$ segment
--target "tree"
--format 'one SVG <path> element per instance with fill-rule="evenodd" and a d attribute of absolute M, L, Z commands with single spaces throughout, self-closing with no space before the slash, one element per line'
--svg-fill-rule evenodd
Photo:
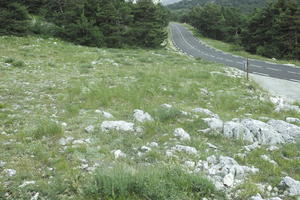
<path fill-rule="evenodd" d="M 29 17 L 28 12 L 25 7 L 21 4 L 20 3 L 12 2 L 9 0 L 1 0 L 0 3 L 0 35 L 7 35 L 11 34 L 16 35 L 23 35 L 27 33 L 28 31 L 29 24 L 28 19 Z"/>

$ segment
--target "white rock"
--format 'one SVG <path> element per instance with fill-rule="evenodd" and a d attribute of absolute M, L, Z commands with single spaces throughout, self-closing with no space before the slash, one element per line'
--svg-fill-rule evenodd
<path fill-rule="evenodd" d="M 25 181 L 18 187 L 21 188 L 28 186 L 26 185 L 31 185 L 37 183 L 34 181 Z"/>
<path fill-rule="evenodd" d="M 286 122 L 291 123 L 299 123 L 300 125 L 300 119 L 299 118 L 287 117 L 286 120 Z"/>
<path fill-rule="evenodd" d="M 265 150 L 270 151 L 274 151 L 279 149 L 279 147 L 273 145 L 269 147 Z"/>
<path fill-rule="evenodd" d="M 194 168 L 196 164 L 195 162 L 191 161 L 186 161 L 185 160 L 184 165 L 189 168 Z"/>
<path fill-rule="evenodd" d="M 293 179 L 290 177 L 287 176 L 283 178 L 282 179 L 279 185 L 286 191 L 287 191 L 289 196 L 297 196 L 299 195 L 300 197 L 300 181 L 297 181 Z"/>
<path fill-rule="evenodd" d="M 113 118 L 113 115 L 109 113 L 102 110 L 95 110 L 95 113 L 101 114 L 103 117 L 108 119 Z"/>
<path fill-rule="evenodd" d="M 64 122 L 60 124 L 64 127 L 67 127 L 67 123 Z"/>
<path fill-rule="evenodd" d="M 151 151 L 151 148 L 150 148 L 146 146 L 142 146 L 140 149 L 142 150 L 140 151 L 146 152 Z"/>
<path fill-rule="evenodd" d="M 31 198 L 30 200 L 38 200 L 39 194 L 39 192 L 36 192 Z"/>
<path fill-rule="evenodd" d="M 261 158 L 262 159 L 268 162 L 269 162 L 274 165 L 278 165 L 277 164 L 274 160 L 272 160 L 266 155 L 262 155 L 260 156 Z"/>
<path fill-rule="evenodd" d="M 256 141 L 260 143 L 261 144 L 279 144 L 284 142 L 284 140 L 281 134 L 280 134 L 271 126 L 263 122 L 257 120 L 251 119 L 245 119 L 241 121 L 241 125 L 242 124 L 249 130 L 253 137 L 253 141 L 255 142 Z"/>
<path fill-rule="evenodd" d="M 219 119 L 219 116 L 211 111 L 207 109 L 203 108 L 196 108 L 192 110 L 193 112 L 198 113 L 202 113 L 209 116 L 210 117 Z"/>
<path fill-rule="evenodd" d="M 0 161 L 0 167 L 4 167 L 6 164 L 6 162 L 2 161 Z"/>
<path fill-rule="evenodd" d="M 134 124 L 129 122 L 121 121 L 105 121 L 103 122 L 102 122 L 101 126 L 101 130 L 105 132 L 110 131 L 114 131 L 112 130 L 119 131 L 129 131 L 133 132 L 134 130 Z"/>
<path fill-rule="evenodd" d="M 253 136 L 249 130 L 248 128 L 247 128 L 242 124 L 238 122 L 230 121 L 224 123 L 224 128 L 223 133 L 225 137 L 235 139 L 242 139 L 249 142 L 254 142 Z"/>
<path fill-rule="evenodd" d="M 184 129 L 180 128 L 176 128 L 174 131 L 173 135 L 174 133 L 174 137 L 175 136 L 180 138 L 180 140 L 189 140 L 191 139 L 190 136 Z"/>
<path fill-rule="evenodd" d="M 283 138 L 285 141 L 286 142 L 294 142 L 295 139 L 300 137 L 300 127 L 297 126 L 286 122 L 281 120 L 272 120 L 268 121 L 268 124 L 274 128 Z"/>
<path fill-rule="evenodd" d="M 121 158 L 125 158 L 126 156 L 127 155 L 120 150 L 116 150 L 114 151 L 113 151 L 115 159 Z"/>
<path fill-rule="evenodd" d="M 166 153 L 167 158 L 168 157 L 172 157 L 173 155 L 173 151 L 167 150 Z"/>
<path fill-rule="evenodd" d="M 207 129 L 199 130 L 197 131 L 205 134 L 206 134 L 212 131 L 212 129 L 208 128 Z"/>
<path fill-rule="evenodd" d="M 244 146 L 245 150 L 247 151 L 251 151 L 260 147 L 259 143 L 257 142 L 254 143 L 250 145 Z"/>
<path fill-rule="evenodd" d="M 284 64 L 284 65 L 292 67 L 293 67 L 297 66 L 295 64 L 287 63 L 288 64 Z"/>
<path fill-rule="evenodd" d="M 173 108 L 172 107 L 172 105 L 168 104 L 162 104 L 161 107 L 169 109 Z"/>
<path fill-rule="evenodd" d="M 205 143 L 207 144 L 209 148 L 218 149 L 218 147 L 210 143 Z"/>
<path fill-rule="evenodd" d="M 86 127 L 85 130 L 87 133 L 91 133 L 94 132 L 95 127 L 92 125 L 90 125 Z"/>
<path fill-rule="evenodd" d="M 234 175 L 232 173 L 228 173 L 230 174 L 225 175 L 223 179 L 223 184 L 228 187 L 232 187 L 234 183 Z"/>
<path fill-rule="evenodd" d="M 269 199 L 263 199 L 261 195 L 260 194 L 256 194 L 256 195 L 249 198 L 249 200 L 283 200 L 281 198 L 277 197 L 267 198 Z"/>
<path fill-rule="evenodd" d="M 80 145 L 85 144 L 85 141 L 82 139 L 78 139 L 76 140 L 75 140 L 71 143 L 74 145 Z"/>
<path fill-rule="evenodd" d="M 203 118 L 203 121 L 208 124 L 208 125 L 210 128 L 210 129 L 219 131 L 223 131 L 223 121 L 219 119 L 215 118 Z"/>
<path fill-rule="evenodd" d="M 4 169 L 3 172 L 9 176 L 11 177 L 12 176 L 16 175 L 16 170 L 12 169 Z"/>
<path fill-rule="evenodd" d="M 268 187 L 267 185 L 267 191 L 271 192 L 273 188 L 272 187 L 270 184 Z"/>
<path fill-rule="evenodd" d="M 184 152 L 188 154 L 197 154 L 198 152 L 194 147 L 179 145 L 174 146 L 176 147 L 172 147 L 172 150 L 177 151 Z"/>
<path fill-rule="evenodd" d="M 148 121 L 152 121 L 153 119 L 150 115 L 149 113 L 142 111 L 144 110 L 135 109 L 134 112 L 133 116 L 135 120 L 142 123 Z"/>
<path fill-rule="evenodd" d="M 150 145 L 148 146 L 153 147 L 158 147 L 158 143 L 154 142 L 152 142 L 148 144 Z"/>

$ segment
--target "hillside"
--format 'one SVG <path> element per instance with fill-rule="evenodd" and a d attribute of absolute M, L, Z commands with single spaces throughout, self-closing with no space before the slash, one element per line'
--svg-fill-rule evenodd
<path fill-rule="evenodd" d="M 76 45 L 51 38 L 1 36 L 0 42 L 0 199 L 123 199 L 188 200 L 205 198 L 222 200 L 227 199 L 244 200 L 259 193 L 264 197 L 278 196 L 289 200 L 297 197 L 289 189 L 299 184 L 294 180 L 300 180 L 300 145 L 296 139 L 300 134 L 300 103 L 291 105 L 276 97 L 271 97 L 254 83 L 246 81 L 243 73 L 218 64 L 197 60 L 178 54 L 169 44 L 168 48 L 155 50 L 94 48 Z"/>
<path fill-rule="evenodd" d="M 189 9 L 193 7 L 194 6 L 201 5 L 199 6 L 204 5 L 207 3 L 215 3 L 222 6 L 233 7 L 237 8 L 244 12 L 248 13 L 255 9 L 256 8 L 261 8 L 265 6 L 268 1 L 266 0 L 184 0 L 173 4 L 167 5 L 167 8 L 171 9 L 169 10 L 174 10 Z"/>

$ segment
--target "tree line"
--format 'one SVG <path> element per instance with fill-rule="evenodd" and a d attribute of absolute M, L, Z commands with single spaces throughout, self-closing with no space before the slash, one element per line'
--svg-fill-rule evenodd
<path fill-rule="evenodd" d="M 117 48 L 130 46 L 151 48 L 155 48 L 160 46 L 167 36 L 165 29 L 168 23 L 168 12 L 164 7 L 159 4 L 155 4 L 150 0 L 138 0 L 135 4 L 131 1 L 121 0 L 13 0 L 0 0 L 0 35 L 10 35 L 39 34 L 58 37 L 77 44 L 84 45 L 102 47 L 112 47 Z M 30 16 L 35 16 L 33 21 Z"/>
<path fill-rule="evenodd" d="M 194 6 L 189 12 L 184 14 L 179 17 L 181 22 L 186 22 L 194 26 L 202 35 L 215 39 L 234 43 L 238 49 L 244 49 L 251 53 L 261 55 L 272 58 L 296 59 L 300 60 L 300 7 L 296 1 L 290 0 L 278 0 L 278 1 L 268 3 L 263 9 L 257 9 L 249 15 L 246 15 L 236 8 L 224 7 L 210 3 L 203 6 Z"/>

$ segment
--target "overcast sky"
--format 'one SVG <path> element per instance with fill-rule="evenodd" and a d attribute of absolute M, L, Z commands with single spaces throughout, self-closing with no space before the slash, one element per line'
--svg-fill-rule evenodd
<path fill-rule="evenodd" d="M 174 3 L 179 1 L 181 0 L 161 0 L 162 4 L 165 4 L 163 5 Z"/>

